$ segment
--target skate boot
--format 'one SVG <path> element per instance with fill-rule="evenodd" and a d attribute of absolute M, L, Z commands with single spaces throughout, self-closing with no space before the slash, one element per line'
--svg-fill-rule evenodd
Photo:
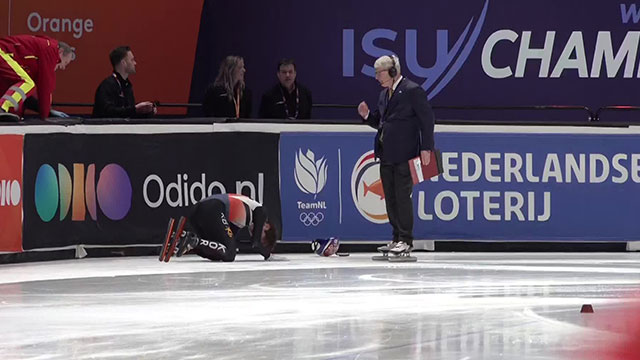
<path fill-rule="evenodd" d="M 376 249 L 383 254 L 381 255 L 374 256 L 373 255 L 372 260 L 387 260 L 389 256 L 388 257 L 390 249 L 394 247 L 397 243 L 396 241 L 392 241 L 387 244 L 379 247 Z"/>
<path fill-rule="evenodd" d="M 3 122 L 18 122 L 22 121 L 22 119 L 19 115 L 4 111 L 3 109 L 0 109 L 0 121 Z"/>
<path fill-rule="evenodd" d="M 390 242 L 377 248 L 377 249 L 379 252 L 388 253 L 392 247 L 393 248 L 397 243 L 397 241 L 392 241 Z"/>
<path fill-rule="evenodd" d="M 185 230 L 179 240 L 179 243 L 176 254 L 177 257 L 181 257 L 194 248 L 195 248 L 199 240 L 199 239 L 195 234 Z"/>
<path fill-rule="evenodd" d="M 403 241 L 399 241 L 394 247 L 390 248 L 389 252 L 394 255 L 388 257 L 390 262 L 413 262 L 417 261 L 417 257 L 412 257 L 411 254 L 412 246 Z"/>

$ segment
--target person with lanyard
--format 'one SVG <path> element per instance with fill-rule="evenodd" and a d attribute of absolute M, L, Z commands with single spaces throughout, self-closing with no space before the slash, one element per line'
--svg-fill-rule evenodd
<path fill-rule="evenodd" d="M 251 92 L 246 88 L 244 78 L 246 70 L 243 58 L 239 56 L 227 56 L 221 63 L 217 76 L 214 82 L 208 86 L 205 92 L 203 103 L 203 110 L 205 115 L 211 117 L 236 118 L 250 118 L 252 109 L 251 106 Z"/>
<path fill-rule="evenodd" d="M 185 230 L 181 232 L 178 245 L 173 247 L 176 256 L 181 257 L 190 251 L 204 258 L 214 261 L 233 262 L 236 257 L 238 244 L 235 238 L 241 229 L 246 228 L 251 236 L 251 245 L 254 251 L 258 253 L 266 260 L 273 261 L 286 260 L 286 258 L 272 254 L 277 240 L 276 231 L 268 216 L 267 212 L 263 205 L 248 197 L 240 194 L 215 194 L 204 199 L 195 204 L 191 210 Z M 162 251 L 163 256 L 168 250 L 166 243 Z M 169 255 L 165 261 L 169 260 L 173 254 Z M 171 231 L 179 231 L 180 225 L 177 230 Z"/>
<path fill-rule="evenodd" d="M 266 119 L 311 119 L 312 98 L 311 91 L 297 82 L 296 79 L 297 74 L 295 61 L 291 59 L 282 59 L 278 64 L 277 75 L 279 82 L 262 96 L 260 111 L 260 117 Z"/>
<path fill-rule="evenodd" d="M 147 117 L 157 114 L 157 108 L 155 104 L 149 101 L 144 101 L 136 104 L 132 84 L 128 77 L 136 73 L 136 62 L 133 54 L 129 46 L 120 46 L 111 51 L 109 55 L 110 61 L 113 68 L 112 74 L 103 80 L 98 87 L 95 94 L 94 106 L 92 116 L 95 118 L 118 118 Z"/>

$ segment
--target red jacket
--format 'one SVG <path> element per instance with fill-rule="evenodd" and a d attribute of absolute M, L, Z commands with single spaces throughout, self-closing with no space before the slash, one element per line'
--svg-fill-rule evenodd
<path fill-rule="evenodd" d="M 55 88 L 56 79 L 55 68 L 60 61 L 58 46 L 58 42 L 54 39 L 45 36 L 23 35 L 11 36 L 0 39 L 0 48 L 6 53 L 10 54 L 16 62 L 22 66 L 35 83 L 40 115 L 43 119 L 48 117 L 51 108 L 52 94 Z"/>

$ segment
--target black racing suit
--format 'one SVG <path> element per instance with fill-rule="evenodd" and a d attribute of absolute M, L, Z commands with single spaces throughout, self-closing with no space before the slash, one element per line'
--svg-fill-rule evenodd
<path fill-rule="evenodd" d="M 263 207 L 258 203 L 243 195 L 229 194 L 217 194 L 204 199 L 195 205 L 189 219 L 190 225 L 199 238 L 193 251 L 198 255 L 211 260 L 230 262 L 235 260 L 237 250 L 236 235 L 241 228 L 253 226 L 253 231 L 251 235 L 251 246 L 267 260 L 270 256 L 270 251 L 264 247 L 261 241 L 262 229 L 266 220 L 266 214 Z"/>

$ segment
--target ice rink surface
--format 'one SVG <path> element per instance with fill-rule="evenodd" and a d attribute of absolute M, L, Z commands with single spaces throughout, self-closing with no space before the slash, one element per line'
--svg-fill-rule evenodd
<path fill-rule="evenodd" d="M 418 263 L 393 264 L 371 261 L 372 254 L 352 254 L 348 257 L 323 258 L 312 254 L 289 254 L 287 262 L 266 262 L 256 255 L 240 255 L 234 263 L 214 263 L 191 255 L 160 264 L 155 257 L 106 258 L 0 265 L 0 358 L 5 359 L 355 359 L 361 360 L 384 359 L 579 359 L 575 352 L 607 346 L 627 335 L 624 325 L 606 314 L 637 304 L 640 287 L 640 254 L 630 253 L 415 253 Z M 580 314 L 582 304 L 592 304 L 594 314 Z"/>

